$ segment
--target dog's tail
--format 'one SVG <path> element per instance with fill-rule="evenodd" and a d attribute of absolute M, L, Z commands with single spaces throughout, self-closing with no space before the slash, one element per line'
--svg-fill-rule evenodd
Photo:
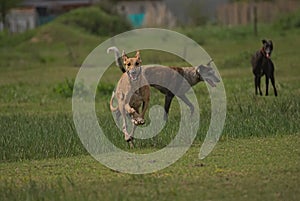
<path fill-rule="evenodd" d="M 115 92 L 113 90 L 112 96 L 110 100 L 110 109 L 112 112 L 116 112 L 118 110 L 118 106 L 116 107 L 113 106 L 113 100 L 115 96 Z"/>
<path fill-rule="evenodd" d="M 111 47 L 107 49 L 107 53 L 110 53 L 112 50 L 115 54 L 115 59 L 116 65 L 120 68 L 123 73 L 127 71 L 125 69 L 122 62 L 122 58 L 120 57 L 120 53 L 118 49 L 119 48 L 112 46 L 114 47 Z"/>

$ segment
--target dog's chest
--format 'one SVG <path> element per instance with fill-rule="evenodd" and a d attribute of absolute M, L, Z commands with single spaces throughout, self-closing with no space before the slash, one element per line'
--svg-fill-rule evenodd
<path fill-rule="evenodd" d="M 135 91 L 130 98 L 130 106 L 134 108 L 136 108 L 140 107 L 141 103 L 142 105 L 143 100 L 143 96 L 141 94 L 140 89 L 136 91 Z"/>
<path fill-rule="evenodd" d="M 143 99 L 143 94 L 142 96 L 143 92 L 141 89 L 139 89 L 135 91 L 132 95 L 130 99 L 132 101 L 142 101 Z"/>
<path fill-rule="evenodd" d="M 263 58 L 261 64 L 262 68 L 267 68 L 269 64 L 269 59 L 265 58 Z"/>

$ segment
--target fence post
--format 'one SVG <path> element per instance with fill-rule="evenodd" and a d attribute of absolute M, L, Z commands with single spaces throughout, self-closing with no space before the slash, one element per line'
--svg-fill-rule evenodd
<path fill-rule="evenodd" d="M 253 7 L 253 16 L 254 30 L 254 35 L 257 36 L 257 8 L 255 4 Z"/>

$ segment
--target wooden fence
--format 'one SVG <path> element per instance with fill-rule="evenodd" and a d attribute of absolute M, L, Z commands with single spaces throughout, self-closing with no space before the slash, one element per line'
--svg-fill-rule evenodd
<path fill-rule="evenodd" d="M 297 0 L 278 0 L 274 2 L 260 2 L 258 3 L 240 2 L 224 4 L 218 7 L 216 16 L 219 23 L 226 25 L 245 25 L 249 24 L 253 22 L 256 16 L 258 22 L 268 23 L 273 21 L 278 15 L 282 13 L 286 13 L 295 11 L 299 8 L 300 2 Z"/>

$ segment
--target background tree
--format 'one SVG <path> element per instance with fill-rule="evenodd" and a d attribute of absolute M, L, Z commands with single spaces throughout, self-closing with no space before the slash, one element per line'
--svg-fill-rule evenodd
<path fill-rule="evenodd" d="M 22 0 L 0 0 L 0 19 L 4 27 L 5 28 L 7 24 L 6 23 L 6 16 L 11 8 L 13 8 L 17 6 L 21 1 Z"/>
<path fill-rule="evenodd" d="M 193 26 L 199 26 L 204 25 L 208 22 L 208 18 L 203 14 L 202 13 L 201 11 L 203 7 L 203 1 L 192 1 L 187 4 L 189 5 L 186 5 L 186 9 L 189 20 L 189 24 Z"/>

